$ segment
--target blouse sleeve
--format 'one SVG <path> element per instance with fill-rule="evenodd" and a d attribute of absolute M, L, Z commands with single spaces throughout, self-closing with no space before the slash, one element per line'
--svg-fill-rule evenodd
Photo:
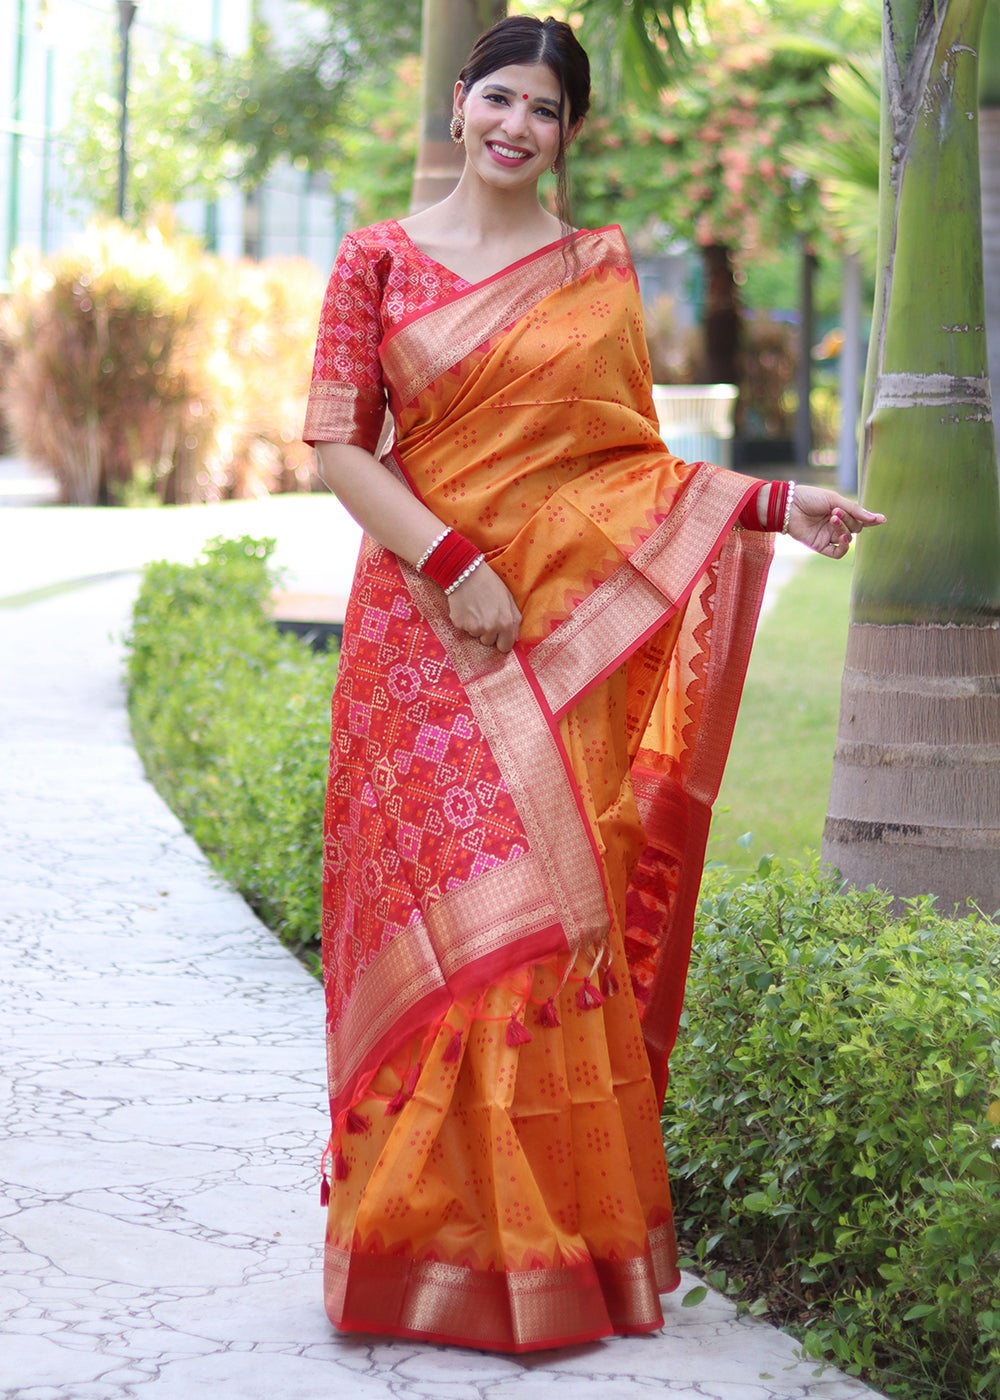
<path fill-rule="evenodd" d="M 386 398 L 378 350 L 382 337 L 380 308 L 381 298 L 377 264 L 351 234 L 344 237 L 330 277 L 322 307 L 303 437 L 310 445 L 322 441 L 352 444 L 374 453 L 378 443 L 385 412 Z"/>

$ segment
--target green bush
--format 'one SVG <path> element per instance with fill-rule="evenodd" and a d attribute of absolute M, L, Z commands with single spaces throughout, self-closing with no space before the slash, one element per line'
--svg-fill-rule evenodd
<path fill-rule="evenodd" d="M 283 941 L 309 962 L 319 943 L 323 811 L 328 750 L 330 697 L 336 673 L 336 656 L 313 653 L 301 639 L 279 634 L 268 619 L 267 604 L 275 580 L 268 563 L 274 542 L 245 539 L 212 541 L 194 567 L 160 562 L 147 566 L 135 607 L 128 645 L 127 681 L 132 732 L 149 777 L 209 857 Z"/>
<path fill-rule="evenodd" d="M 92 227 L 77 244 L 39 262 L 17 256 L 12 296 L 2 310 L 2 408 L 21 451 L 56 474 L 65 502 L 76 504 L 182 503 L 252 495 L 264 491 L 307 489 L 313 484 L 312 451 L 300 441 L 322 285 L 317 271 L 302 260 L 276 259 L 253 265 L 208 256 L 189 240 L 165 238 L 155 227 L 139 233 L 113 224 Z"/>
<path fill-rule="evenodd" d="M 701 1236 L 696 1253 L 709 1269 L 713 1253 L 726 1264 L 709 1277 L 716 1283 L 739 1274 L 771 1306 L 799 1321 L 808 1353 L 874 1379 L 892 1395 L 934 1398 L 1000 1394 L 1000 1170 L 1000 951 L 995 924 L 984 919 L 945 920 L 928 900 L 911 902 L 907 916 L 894 919 L 882 892 L 845 892 L 815 869 L 786 872 L 764 859 L 754 880 L 730 889 L 719 873 L 707 875 L 680 1039 L 673 1057 L 664 1126 L 679 1225 L 687 1237 Z"/>

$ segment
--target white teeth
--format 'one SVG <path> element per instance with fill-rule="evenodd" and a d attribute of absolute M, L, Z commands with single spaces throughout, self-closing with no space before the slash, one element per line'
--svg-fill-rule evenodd
<path fill-rule="evenodd" d="M 527 153 L 493 143 L 492 149 L 500 155 L 510 158 L 527 158 Z"/>

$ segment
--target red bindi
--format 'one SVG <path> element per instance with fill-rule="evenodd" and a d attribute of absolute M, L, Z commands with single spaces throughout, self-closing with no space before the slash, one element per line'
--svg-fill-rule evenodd
<path fill-rule="evenodd" d="M 529 95 L 526 93 L 524 94 L 523 95 L 523 100 L 528 100 Z"/>

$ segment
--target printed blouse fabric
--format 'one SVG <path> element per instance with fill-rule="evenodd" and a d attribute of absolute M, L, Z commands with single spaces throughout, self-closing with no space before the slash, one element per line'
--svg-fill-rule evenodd
<path fill-rule="evenodd" d="M 464 290 L 469 284 L 417 248 L 397 222 L 391 220 L 345 236 L 330 277 L 321 314 L 304 433 L 306 441 L 347 442 L 374 453 L 382 426 L 386 399 L 378 348 L 385 334 L 411 314 L 453 292 Z"/>

